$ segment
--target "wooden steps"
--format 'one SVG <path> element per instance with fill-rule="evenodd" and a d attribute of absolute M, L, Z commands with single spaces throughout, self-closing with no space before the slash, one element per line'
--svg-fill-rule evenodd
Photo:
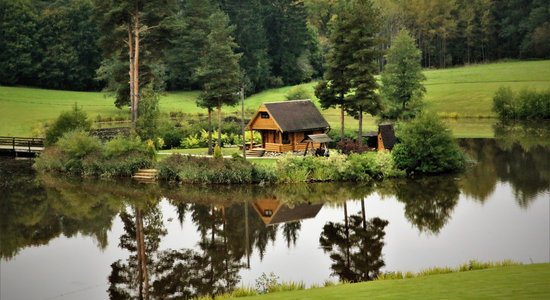
<path fill-rule="evenodd" d="M 158 172 L 156 169 L 139 169 L 132 177 L 132 178 L 142 182 L 155 182 L 157 178 Z"/>
<path fill-rule="evenodd" d="M 246 153 L 247 158 L 250 157 L 262 157 L 266 151 L 262 148 L 254 148 L 250 150 L 245 151 L 247 152 Z"/>

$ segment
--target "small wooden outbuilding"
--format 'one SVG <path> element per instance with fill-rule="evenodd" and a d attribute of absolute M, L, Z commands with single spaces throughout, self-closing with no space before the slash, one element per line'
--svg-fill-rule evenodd
<path fill-rule="evenodd" d="M 251 133 L 252 138 L 252 131 L 260 131 L 262 138 L 262 142 L 261 147 L 267 151 L 274 152 L 304 151 L 308 145 L 308 136 L 316 134 L 326 134 L 331 128 L 320 112 L 310 100 L 294 100 L 292 101 L 266 103 L 262 104 L 246 127 Z M 313 148 L 319 148 L 322 144 L 318 142 L 313 142 Z"/>
<path fill-rule="evenodd" d="M 392 150 L 397 140 L 396 138 L 393 124 L 380 124 L 377 132 L 368 132 L 363 135 L 367 140 L 367 145 L 370 147 L 375 148 L 379 151 Z"/>

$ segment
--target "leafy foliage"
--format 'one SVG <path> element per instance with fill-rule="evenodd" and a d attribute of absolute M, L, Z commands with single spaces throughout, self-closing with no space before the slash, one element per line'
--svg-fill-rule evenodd
<path fill-rule="evenodd" d="M 160 112 L 159 111 L 159 94 L 153 90 L 152 85 L 148 85 L 141 90 L 141 99 L 139 103 L 139 114 L 136 126 L 136 130 L 139 135 L 143 140 L 155 138 L 158 134 L 158 120 Z"/>
<path fill-rule="evenodd" d="M 384 245 L 385 227 L 388 225 L 388 221 L 378 218 L 374 218 L 366 222 L 361 214 L 349 216 L 345 215 L 344 223 L 337 223 L 329 222 L 324 226 L 319 240 L 320 244 L 324 251 L 330 253 L 330 257 L 333 262 L 331 266 L 334 275 L 337 275 L 341 281 L 356 282 L 373 280 L 377 278 L 381 269 L 385 264 L 382 255 L 382 250 Z"/>
<path fill-rule="evenodd" d="M 435 173 L 452 172 L 460 170 L 464 167 L 465 159 L 456 142 L 453 138 L 449 128 L 435 115 L 425 114 L 407 123 L 403 123 L 398 126 L 396 134 L 400 143 L 396 144 L 392 152 L 395 164 L 399 168 L 405 170 L 409 173 Z"/>
<path fill-rule="evenodd" d="M 261 166 L 254 165 L 247 161 L 240 159 L 215 159 L 204 157 L 183 156 L 176 154 L 169 157 L 158 163 L 157 167 L 159 171 L 159 178 L 171 181 L 180 181 L 186 183 L 200 183 L 204 184 L 208 183 L 217 184 L 254 183 L 267 182 L 274 182 L 274 174 L 266 170 Z"/>
<path fill-rule="evenodd" d="M 384 98 L 386 106 L 383 116 L 394 119 L 403 118 L 407 119 L 415 117 L 420 111 L 422 107 L 422 97 L 426 90 L 421 82 L 425 79 L 421 67 L 421 54 L 420 50 L 416 48 L 415 42 L 407 30 L 402 30 L 395 38 L 391 47 L 386 56 L 387 63 L 381 77 L 382 83 L 381 92 Z"/>
<path fill-rule="evenodd" d="M 72 110 L 67 112 L 62 112 L 50 127 L 46 130 L 45 143 L 47 145 L 52 145 L 57 142 L 58 139 L 66 133 L 75 130 L 79 129 L 84 130 L 89 130 L 91 126 L 91 121 L 88 120 L 85 112 L 80 108 L 75 104 Z"/>
<path fill-rule="evenodd" d="M 502 120 L 518 119 L 523 120 L 531 120 L 550 119 L 550 89 L 540 92 L 529 90 L 523 90 L 518 93 L 513 92 L 510 87 L 502 87 L 498 89 L 493 98 L 493 109 Z"/>
<path fill-rule="evenodd" d="M 75 130 L 64 134 L 55 144 L 48 146 L 40 156 L 36 159 L 34 166 L 38 171 L 47 172 L 65 172 L 77 175 L 110 177 L 113 176 L 130 176 L 139 169 L 152 166 L 152 157 L 148 148 L 139 138 L 129 139 L 122 137 L 118 137 L 104 144 L 101 143 L 98 138 L 90 136 L 85 132 L 81 130 Z"/>
<path fill-rule="evenodd" d="M 323 181 L 368 181 L 375 177 L 377 179 L 404 176 L 403 172 L 397 169 L 390 154 L 388 153 L 374 153 L 370 153 L 346 155 L 333 153 L 328 157 L 314 157 L 312 156 L 300 157 L 289 155 L 282 158 L 277 161 L 276 177 L 279 182 L 300 182 Z"/>
<path fill-rule="evenodd" d="M 290 89 L 286 95 L 285 96 L 287 100 L 297 100 L 312 99 L 311 94 L 306 87 L 298 85 Z"/>

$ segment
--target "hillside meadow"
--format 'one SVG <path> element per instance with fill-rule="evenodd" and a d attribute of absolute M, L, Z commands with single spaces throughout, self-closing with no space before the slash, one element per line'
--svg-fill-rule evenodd
<path fill-rule="evenodd" d="M 501 86 L 510 86 L 513 90 L 530 89 L 547 89 L 550 85 L 550 60 L 542 61 L 518 61 L 495 63 L 436 70 L 424 70 L 427 79 L 424 83 L 427 90 L 425 97 L 426 109 L 447 118 L 456 137 L 491 137 L 495 114 L 491 110 L 493 93 Z M 114 98 L 102 92 L 78 92 L 2 86 L 0 90 L 0 136 L 31 136 L 36 135 L 41 124 L 53 119 L 62 111 L 68 110 L 76 104 L 84 109 L 92 119 L 104 118 L 123 119 L 129 116 L 128 108 L 118 109 L 114 106 Z M 199 95 L 199 91 L 177 91 L 165 93 L 161 98 L 160 105 L 161 112 L 166 116 L 171 112 L 181 112 L 195 114 L 206 114 L 205 110 L 196 106 L 195 99 Z M 272 89 L 253 95 L 245 99 L 245 110 L 249 116 L 264 102 L 283 101 L 291 86 Z M 340 127 L 339 110 L 329 109 L 322 111 L 334 130 L 338 131 Z M 350 117 L 346 117 L 346 130 L 352 131 L 357 129 L 357 122 Z M 374 130 L 376 126 L 374 117 L 366 117 L 365 130 Z M 233 107 L 224 107 L 224 113 L 231 114 L 240 112 L 240 105 Z M 311 91 L 311 95 L 314 101 L 318 102 L 313 93 L 315 82 L 301 84 Z"/>

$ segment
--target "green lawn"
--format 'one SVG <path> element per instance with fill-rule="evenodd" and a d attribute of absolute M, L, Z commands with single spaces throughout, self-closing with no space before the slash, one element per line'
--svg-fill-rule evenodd
<path fill-rule="evenodd" d="M 478 119 L 479 116 L 495 116 L 491 111 L 493 93 L 501 86 L 509 86 L 516 90 L 526 88 L 544 89 L 550 87 L 550 60 L 543 61 L 524 61 L 497 63 L 437 70 L 428 70 L 424 72 L 427 78 L 425 85 L 427 89 L 425 100 L 427 109 L 434 112 L 461 117 L 459 122 L 449 121 L 457 137 L 492 137 L 492 125 L 495 120 Z M 0 87 L 0 135 L 31 136 L 40 122 L 54 119 L 62 111 L 68 110 L 77 102 L 93 120 L 99 115 L 103 117 L 126 117 L 129 113 L 127 108 L 120 110 L 113 106 L 114 99 L 97 92 L 79 92 L 48 90 L 18 87 Z M 195 91 L 170 92 L 161 97 L 160 106 L 162 112 L 207 113 L 204 109 L 197 107 L 194 101 L 199 93 Z M 290 86 L 265 91 L 248 97 L 245 102 L 245 108 L 249 114 L 257 109 L 262 102 L 284 101 Z M 334 130 L 340 131 L 340 115 L 337 109 L 322 111 Z M 357 121 L 346 116 L 346 129 L 352 131 L 357 130 Z M 374 130 L 376 127 L 374 118 L 368 116 L 365 120 L 365 130 Z M 223 108 L 224 113 L 240 113 L 240 106 Z M 315 82 L 302 84 L 309 88 L 314 101 L 313 89 Z M 462 123 L 464 118 L 470 118 L 466 126 Z"/>
<path fill-rule="evenodd" d="M 339 285 L 330 287 L 287 292 L 282 292 L 252 297 L 247 297 L 242 299 L 254 299 L 261 300 L 276 299 L 280 300 L 291 299 L 418 299 L 550 299 L 550 263 L 506 267 L 429 276 L 397 280 L 387 280 L 350 284 Z"/>

